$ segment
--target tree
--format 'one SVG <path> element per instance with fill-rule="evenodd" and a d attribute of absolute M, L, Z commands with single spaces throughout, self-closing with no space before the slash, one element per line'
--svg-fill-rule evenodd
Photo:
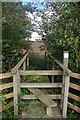
<path fill-rule="evenodd" d="M 31 22 L 29 18 L 27 17 L 26 12 L 24 9 L 24 6 L 20 3 L 3 2 L 2 5 L 2 40 L 3 38 L 2 42 L 2 46 L 3 62 L 3 72 L 6 71 L 12 70 L 11 69 L 16 63 L 17 65 L 17 63 L 21 57 L 23 52 L 22 50 L 25 49 L 27 51 L 29 48 L 29 43 L 28 38 L 30 37 L 31 33 L 29 32 L 31 28 Z M 27 38 L 27 40 L 24 39 Z"/>
<path fill-rule="evenodd" d="M 53 15 L 50 20 L 46 18 L 45 19 L 43 15 L 43 26 L 42 24 L 43 31 L 45 34 L 43 36 L 43 40 L 45 44 L 47 47 L 48 51 L 50 51 L 52 55 L 61 60 L 62 59 L 62 55 L 64 50 L 69 51 L 70 55 L 69 64 L 70 69 L 71 69 L 76 72 L 79 72 L 80 60 L 80 50 L 79 45 L 80 47 L 79 32 L 80 30 L 79 25 L 80 27 L 79 18 L 80 20 L 79 14 L 80 12 L 79 3 L 70 3 L 66 4 L 65 3 L 61 4 L 56 4 L 54 10 Z"/>

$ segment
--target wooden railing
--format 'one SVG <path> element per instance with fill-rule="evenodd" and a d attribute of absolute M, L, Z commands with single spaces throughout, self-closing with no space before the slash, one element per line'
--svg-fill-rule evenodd
<path fill-rule="evenodd" d="M 71 93 L 69 93 L 69 87 L 77 90 L 80 91 L 80 86 L 72 83 L 70 83 L 70 77 L 71 77 L 75 78 L 80 79 L 80 74 L 72 72 L 72 71 L 68 69 L 68 56 L 66 59 L 64 56 L 64 62 L 63 64 L 58 61 L 58 60 L 53 57 L 50 57 L 63 69 L 61 70 L 26 70 L 26 65 L 27 64 L 28 67 L 29 65 L 29 56 L 30 50 L 29 52 L 25 54 L 25 55 L 11 71 L 10 73 L 4 73 L 0 74 L 0 79 L 3 79 L 13 77 L 13 82 L 4 84 L 5 85 L 0 85 L 0 90 L 2 90 L 10 88 L 14 87 L 13 88 L 13 92 L 11 93 L 7 93 L 9 94 L 4 95 L 5 99 L 8 99 L 13 98 L 13 101 L 8 104 L 1 109 L 0 108 L 0 112 L 5 110 L 13 106 L 14 106 L 14 114 L 17 115 L 18 115 L 18 95 L 20 95 L 20 88 L 26 88 L 24 87 L 31 88 L 37 88 L 35 87 L 40 88 L 62 88 L 62 94 L 52 95 L 46 95 L 53 99 L 61 99 L 62 103 L 61 101 L 62 107 L 62 117 L 64 117 L 65 118 L 67 114 L 67 106 L 72 109 L 80 113 L 80 108 L 78 106 L 74 106 L 73 104 L 68 102 L 68 97 L 77 101 L 80 102 L 80 97 Z M 63 77 L 62 83 L 26 83 L 28 84 L 21 83 L 20 79 L 20 75 L 54 75 L 52 76 L 57 75 L 62 75 Z M 20 98 L 23 99 L 38 99 L 33 95 L 24 95 L 24 96 Z M 19 70 L 22 64 L 23 65 L 23 70 Z M 64 54 L 66 53 L 67 55 L 67 52 L 64 52 Z M 26 63 L 26 59 L 27 59 L 27 63 Z"/>
<path fill-rule="evenodd" d="M 15 97 L 18 93 L 19 95 L 19 91 L 17 94 L 16 90 L 17 92 L 17 88 L 15 91 L 16 84 L 17 82 L 19 87 L 21 85 L 18 83 L 20 76 L 19 77 L 19 72 L 18 71 L 22 64 L 23 64 L 23 70 L 27 69 L 26 68 L 26 57 L 27 59 L 27 66 L 29 66 L 29 55 L 30 51 L 26 53 L 25 55 L 18 63 L 11 71 L 12 72 L 6 73 L 4 73 L 0 74 L 0 79 L 2 80 L 3 78 L 6 82 L 6 78 L 10 78 L 13 77 L 13 82 L 7 83 L 0 85 L 0 89 L 1 91 L 11 88 L 13 88 L 13 92 L 11 93 L 10 93 L 0 96 L 0 99 L 2 97 L 6 99 L 10 99 L 13 98 L 13 101 L 12 101 L 5 105 L 1 107 L 3 108 L 0 108 L 0 112 L 4 111 L 14 106 L 14 111 L 15 109 L 14 103 L 16 102 L 16 98 Z M 17 80 L 16 77 L 15 76 L 17 76 Z"/>
<path fill-rule="evenodd" d="M 3 85 L 0 85 L 0 89 L 1 91 L 6 89 L 11 88 L 13 87 L 13 83 L 11 82 L 12 83 L 7 83 Z M 1 109 L 0 107 L 0 112 L 4 111 L 13 106 L 14 106 L 14 102 L 13 101 L 11 102 L 6 105 L 4 105 Z M 4 73 L 0 74 L 0 79 L 11 78 L 13 75 L 10 73 Z M 3 96 L 3 98 L 8 99 L 13 98 L 13 93 L 14 92 L 10 93 L 4 95 L 0 96 L 1 98 Z M 6 81 L 6 80 L 5 79 L 5 81 Z"/>
<path fill-rule="evenodd" d="M 73 104 L 69 102 L 68 103 L 68 107 L 76 111 L 76 112 L 80 113 L 80 107 L 78 107 L 78 106 Z M 69 93 L 68 97 L 78 102 L 80 102 L 80 96 L 78 96 L 69 92 Z M 73 89 L 74 90 L 80 91 L 80 85 L 75 84 L 70 82 L 69 87 Z M 80 80 L 80 74 L 73 73 L 76 75 L 72 76 L 71 77 L 78 79 L 76 80 Z"/>

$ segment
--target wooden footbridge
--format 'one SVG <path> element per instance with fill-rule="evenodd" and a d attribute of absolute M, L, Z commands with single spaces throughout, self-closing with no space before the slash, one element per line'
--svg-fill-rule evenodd
<path fill-rule="evenodd" d="M 55 115 L 54 111 L 52 114 L 52 110 L 53 108 L 55 112 L 56 110 L 56 118 L 67 118 L 67 109 L 68 107 L 79 113 L 80 113 L 80 108 L 78 106 L 74 105 L 68 101 L 68 98 L 70 98 L 76 101 L 80 102 L 80 97 L 76 95 L 69 92 L 69 88 L 76 89 L 74 90 L 80 91 L 80 86 L 76 84 L 70 82 L 70 78 L 72 77 L 78 79 L 76 80 L 80 80 L 80 74 L 72 72 L 72 71 L 68 69 L 68 58 L 69 54 L 66 50 L 64 53 L 63 62 L 63 64 L 58 61 L 58 60 L 53 57 L 50 58 L 57 63 L 62 69 L 60 70 L 28 70 L 27 71 L 26 66 L 29 66 L 29 58 L 30 50 L 29 52 L 25 54 L 25 55 L 11 71 L 10 73 L 4 73 L 0 74 L 0 79 L 13 78 L 13 82 L 8 83 L 6 84 L 0 85 L 0 89 L 1 91 L 5 89 L 12 88 L 13 86 L 13 92 L 5 95 L 3 96 L 7 99 L 13 98 L 13 101 L 4 106 L 0 109 L 0 112 L 4 111 L 14 106 L 14 115 L 18 116 L 18 98 L 20 95 L 20 89 L 22 88 L 26 88 L 33 94 L 21 96 L 21 99 L 27 100 L 32 99 L 39 99 L 42 103 L 46 105 L 46 114 L 53 117 L 53 119 Z M 61 82 L 47 83 L 21 83 L 21 76 L 26 76 L 29 75 L 50 75 L 55 76 L 59 75 L 62 76 L 62 80 Z M 40 89 L 38 88 L 60 88 L 61 90 L 61 94 L 46 94 Z M 60 104 L 59 106 L 57 102 L 55 102 L 56 99 L 60 99 Z M 23 69 L 22 71 L 20 67 L 23 65 Z M 58 114 L 59 113 L 61 114 Z"/>

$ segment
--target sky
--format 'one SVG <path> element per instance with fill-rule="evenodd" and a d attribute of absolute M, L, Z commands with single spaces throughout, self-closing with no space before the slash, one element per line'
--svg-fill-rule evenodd
<path fill-rule="evenodd" d="M 34 2 L 36 4 L 33 4 L 33 7 L 36 7 L 37 10 L 41 11 L 45 10 L 46 12 L 46 8 L 44 0 L 20 0 L 24 3 L 22 4 L 26 4 L 28 2 Z M 32 41 L 39 40 L 37 39 L 41 40 L 41 36 L 38 34 L 39 33 L 35 31 L 34 33 L 33 31 L 30 39 Z M 35 23 L 34 17 L 36 14 L 36 12 L 31 13 L 29 12 L 28 11 L 28 15 L 35 24 L 37 28 L 38 24 L 39 23 Z M 41 22 L 41 17 L 36 16 L 36 20 L 40 22 Z M 43 4 L 40 3 L 44 2 L 43 3 Z M 38 28 L 37 29 L 38 31 Z"/>

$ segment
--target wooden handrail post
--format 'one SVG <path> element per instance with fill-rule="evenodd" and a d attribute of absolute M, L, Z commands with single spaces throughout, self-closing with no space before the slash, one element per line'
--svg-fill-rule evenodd
<path fill-rule="evenodd" d="M 68 98 L 69 84 L 70 76 L 65 73 L 65 71 L 63 71 L 63 78 L 62 85 L 63 83 L 62 88 L 62 117 L 65 118 L 67 117 L 67 110 L 68 102 Z M 67 68 L 68 67 L 68 63 L 69 55 L 68 51 L 64 51 L 64 64 Z"/>
<path fill-rule="evenodd" d="M 17 75 L 18 87 L 18 95 L 20 95 L 20 84 L 21 80 L 20 79 L 20 75 L 19 71 L 17 71 Z"/>
<path fill-rule="evenodd" d="M 54 75 L 52 75 L 52 83 L 54 83 Z M 53 65 L 52 70 L 54 70 L 54 66 L 55 62 L 53 62 Z"/>
<path fill-rule="evenodd" d="M 17 116 L 18 116 L 18 78 L 17 80 L 18 76 L 16 71 L 16 74 L 13 75 L 13 88 L 14 100 L 14 115 Z"/>
<path fill-rule="evenodd" d="M 29 54 L 27 57 L 27 67 L 29 67 Z"/>
<path fill-rule="evenodd" d="M 23 63 L 23 70 L 26 70 L 26 58 L 25 61 Z"/>

